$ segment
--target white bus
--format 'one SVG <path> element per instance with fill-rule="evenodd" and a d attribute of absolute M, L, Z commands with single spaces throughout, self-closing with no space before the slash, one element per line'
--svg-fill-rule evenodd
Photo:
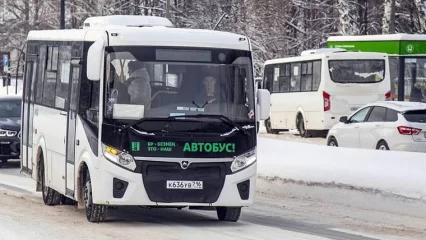
<path fill-rule="evenodd" d="M 269 92 L 265 90 L 254 91 L 252 57 L 249 39 L 243 36 L 225 32 L 174 28 L 168 19 L 155 17 L 131 16 L 88 17 L 82 29 L 62 30 L 30 31 L 27 44 L 22 122 L 23 127 L 21 169 L 36 179 L 38 191 L 42 191 L 44 203 L 48 205 L 56 205 L 67 199 L 73 199 L 80 208 L 84 208 L 89 222 L 100 222 L 106 219 L 108 206 L 137 206 L 205 209 L 210 208 L 217 211 L 218 219 L 225 221 L 238 221 L 242 207 L 252 205 L 255 192 L 257 162 L 256 145 L 256 122 L 269 117 Z"/>
<path fill-rule="evenodd" d="M 282 131 L 287 131 L 291 129 L 297 129 L 302 137 L 319 136 L 325 136 L 330 128 L 339 121 L 341 116 L 347 116 L 365 104 L 380 100 L 390 100 L 391 96 L 390 87 L 390 79 L 388 58 L 386 54 L 374 53 L 348 52 L 342 49 L 319 49 L 303 51 L 300 56 L 266 61 L 264 65 L 264 87 L 271 92 L 271 108 L 270 118 L 265 121 L 267 132 L 276 134 Z"/>

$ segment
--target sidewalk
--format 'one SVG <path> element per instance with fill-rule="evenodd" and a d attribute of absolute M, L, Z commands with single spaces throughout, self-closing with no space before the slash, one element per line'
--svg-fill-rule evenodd
<path fill-rule="evenodd" d="M 24 193 L 29 194 L 36 194 L 36 184 L 34 180 L 28 176 L 21 174 L 20 175 L 19 169 L 13 168 L 0 168 L 0 189 L 12 190 L 16 192 Z"/>

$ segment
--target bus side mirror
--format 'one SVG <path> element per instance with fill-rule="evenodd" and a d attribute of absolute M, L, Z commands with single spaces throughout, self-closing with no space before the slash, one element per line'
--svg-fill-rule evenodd
<path fill-rule="evenodd" d="M 258 117 L 259 120 L 265 120 L 269 118 L 270 110 L 270 93 L 268 90 L 262 89 L 258 89 L 257 93 L 259 114 Z"/>
<path fill-rule="evenodd" d="M 114 104 L 113 107 L 113 119 L 126 120 L 139 120 L 143 118 L 144 116 L 144 105 L 121 104 L 120 104 Z"/>
<path fill-rule="evenodd" d="M 99 81 L 101 77 L 101 69 L 103 61 L 104 42 L 101 38 L 91 45 L 88 51 L 87 58 L 87 78 L 92 81 Z"/>

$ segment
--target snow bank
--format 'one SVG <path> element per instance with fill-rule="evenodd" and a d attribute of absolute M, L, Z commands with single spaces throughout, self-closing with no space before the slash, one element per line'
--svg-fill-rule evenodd
<path fill-rule="evenodd" d="M 422 198 L 426 196 L 426 154 L 422 153 L 367 150 L 359 149 L 339 148 L 303 143 L 292 142 L 259 137 L 258 140 L 258 173 L 263 176 L 274 177 L 299 181 L 345 184 L 365 188 L 370 188 L 407 197 L 418 198 Z"/>

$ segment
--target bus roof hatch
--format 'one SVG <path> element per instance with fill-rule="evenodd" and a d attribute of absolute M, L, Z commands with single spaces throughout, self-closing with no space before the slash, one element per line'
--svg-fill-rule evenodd
<path fill-rule="evenodd" d="M 161 17 L 151 16 L 147 16 L 125 15 L 113 15 L 109 16 L 105 16 L 89 17 L 84 21 L 83 28 L 103 27 L 112 26 L 135 27 L 152 27 L 157 26 L 170 27 L 174 27 L 172 23 L 169 19 Z"/>
<path fill-rule="evenodd" d="M 315 54 L 321 54 L 332 53 L 343 52 L 347 52 L 347 50 L 339 48 L 319 48 L 321 49 L 316 49 L 306 50 L 301 52 L 301 56 L 305 56 Z"/>

